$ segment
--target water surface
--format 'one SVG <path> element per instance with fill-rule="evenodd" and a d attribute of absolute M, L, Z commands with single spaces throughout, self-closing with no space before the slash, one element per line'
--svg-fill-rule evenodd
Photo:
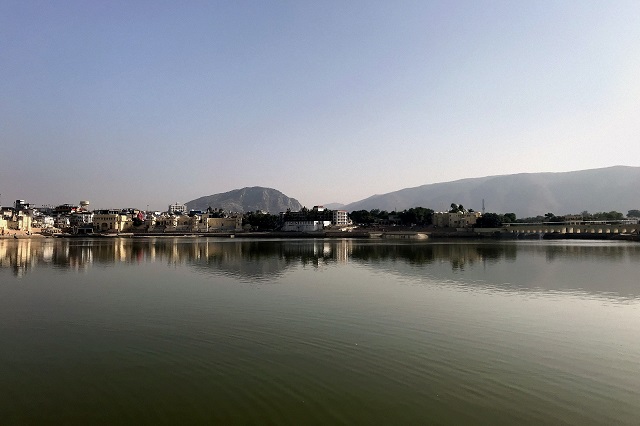
<path fill-rule="evenodd" d="M 564 242 L 444 243 L 410 241 L 334 240 L 252 241 L 178 238 L 174 239 L 56 240 L 0 240 L 0 412 L 3 424 L 117 423 L 318 424 L 636 424 L 640 414 L 640 245 L 621 242 Z"/>

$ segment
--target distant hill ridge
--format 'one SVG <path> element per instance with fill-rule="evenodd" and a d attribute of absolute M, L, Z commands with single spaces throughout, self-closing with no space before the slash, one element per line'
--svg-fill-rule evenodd
<path fill-rule="evenodd" d="M 245 187 L 245 188 L 233 190 L 228 192 L 201 197 L 185 203 L 189 210 L 206 210 L 209 206 L 215 209 L 220 208 L 228 211 L 244 213 L 258 210 L 265 211 L 271 214 L 277 214 L 288 209 L 295 211 L 301 210 L 302 206 L 296 199 L 288 197 L 281 192 L 272 188 L 258 187 Z"/>
<path fill-rule="evenodd" d="M 624 166 L 612 167 L 568 172 L 526 173 L 469 178 L 448 182 L 429 184 L 376 195 L 345 205 L 333 203 L 324 206 L 333 209 L 340 208 L 348 211 L 377 209 L 391 211 L 421 206 L 439 211 L 448 210 L 452 202 L 480 211 L 484 199 L 486 211 L 501 213 L 514 212 L 519 217 L 542 215 L 549 212 L 559 215 L 588 211 L 592 213 L 615 210 L 626 214 L 629 209 L 640 209 L 640 167 Z M 247 187 L 218 194 L 201 197 L 186 203 L 188 209 L 205 210 L 209 207 L 244 213 L 261 209 L 275 215 L 286 210 L 298 211 L 303 207 L 296 199 L 288 197 L 278 190 L 262 187 Z"/>
<path fill-rule="evenodd" d="M 347 205 L 343 208 L 348 211 L 378 209 L 390 211 L 420 206 L 440 211 L 448 209 L 451 203 L 456 203 L 478 211 L 482 210 L 482 200 L 485 200 L 486 211 L 499 213 L 514 212 L 519 217 L 528 217 L 551 212 L 558 215 L 581 212 L 586 210 L 592 213 L 615 210 L 626 214 L 629 209 L 640 209 L 640 167 L 622 166 L 568 172 L 548 173 L 527 173 L 471 178 L 448 182 L 429 184 L 377 195 Z"/>

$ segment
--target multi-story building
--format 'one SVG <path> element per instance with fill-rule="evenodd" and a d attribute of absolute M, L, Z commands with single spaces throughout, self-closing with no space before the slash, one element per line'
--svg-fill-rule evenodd
<path fill-rule="evenodd" d="M 64 230 L 70 227 L 71 225 L 70 218 L 67 216 L 60 216 L 55 218 L 54 219 L 54 226 L 59 229 Z"/>
<path fill-rule="evenodd" d="M 192 214 L 188 215 L 174 215 L 164 214 L 148 218 L 146 222 L 149 231 L 164 232 L 223 232 L 238 231 L 242 230 L 242 216 L 222 217 L 210 217 L 209 214 Z"/>
<path fill-rule="evenodd" d="M 176 202 L 175 204 L 172 204 L 168 206 L 168 213 L 171 214 L 186 214 L 187 212 L 187 206 L 184 204 L 180 204 Z"/>
<path fill-rule="evenodd" d="M 68 215 L 75 212 L 79 209 L 78 206 L 71 204 L 61 204 L 63 205 L 59 205 L 54 208 L 54 214 L 57 215 Z"/>
<path fill-rule="evenodd" d="M 54 227 L 55 223 L 54 218 L 50 215 L 43 213 L 41 209 L 34 209 L 33 214 L 32 227 L 42 229 L 49 229 Z"/>
<path fill-rule="evenodd" d="M 310 210 L 303 208 L 302 210 L 294 212 L 289 211 L 280 214 L 283 231 L 311 232 L 321 230 L 333 224 L 337 219 L 348 224 L 348 218 L 346 211 L 342 211 L 344 214 L 339 213 L 326 209 L 322 206 L 315 206 Z"/>
<path fill-rule="evenodd" d="M 179 215 L 177 216 L 176 217 L 176 230 L 179 231 L 190 232 L 192 229 L 193 218 L 189 216 L 185 215 Z"/>
<path fill-rule="evenodd" d="M 86 211 L 77 211 L 69 216 L 71 226 L 82 226 L 93 223 L 93 219 L 94 213 Z"/>
<path fill-rule="evenodd" d="M 132 219 L 130 215 L 119 210 L 99 210 L 94 212 L 92 222 L 94 231 L 99 232 L 127 232 L 131 230 L 133 225 Z"/>
<path fill-rule="evenodd" d="M 155 217 L 154 226 L 155 230 L 171 232 L 177 230 L 177 216 L 173 215 L 163 214 L 162 215 Z"/>
<path fill-rule="evenodd" d="M 218 231 L 222 232 L 229 231 L 238 231 L 242 230 L 242 216 L 233 216 L 235 217 L 218 218 L 214 218 L 210 217 L 206 219 L 208 232 L 214 232 Z"/>
<path fill-rule="evenodd" d="M 332 224 L 335 225 L 339 226 L 344 225 L 348 225 L 351 223 L 350 222 L 347 211 L 343 210 L 334 210 L 332 213 Z"/>
<path fill-rule="evenodd" d="M 31 205 L 24 200 L 16 200 L 14 204 L 14 205 L 15 212 L 21 212 L 19 211 L 29 210 Z"/>
<path fill-rule="evenodd" d="M 29 204 L 20 205 L 19 201 L 24 204 L 24 200 L 16 200 L 16 208 L 6 207 L 1 208 L 1 212 L 0 216 L 3 221 L 3 228 L 7 230 L 31 231 L 32 227 L 32 210 L 28 210 L 25 206 Z"/>
<path fill-rule="evenodd" d="M 468 228 L 473 226 L 481 215 L 481 212 L 435 212 L 433 215 L 433 223 L 436 227 L 449 228 Z"/>

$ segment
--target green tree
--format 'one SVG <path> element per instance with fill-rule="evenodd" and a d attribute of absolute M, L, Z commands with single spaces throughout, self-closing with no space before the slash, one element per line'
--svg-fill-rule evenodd
<path fill-rule="evenodd" d="M 621 220 L 624 218 L 624 214 L 620 212 L 615 211 L 611 211 L 607 213 L 610 220 Z"/>
<path fill-rule="evenodd" d="M 261 212 L 257 211 L 255 212 L 248 212 L 243 215 L 243 224 L 247 224 L 251 226 L 252 229 L 264 231 L 277 229 L 279 222 L 279 216 Z"/>
<path fill-rule="evenodd" d="M 545 221 L 550 222 L 562 222 L 565 220 L 564 216 L 557 216 L 554 214 L 550 212 L 545 214 Z"/>
<path fill-rule="evenodd" d="M 367 224 L 367 225 L 371 224 L 375 221 L 375 217 L 370 211 L 364 210 L 357 210 L 359 211 L 354 211 L 349 214 L 350 219 L 356 224 Z"/>
<path fill-rule="evenodd" d="M 593 219 L 596 220 L 620 220 L 624 218 L 624 216 L 622 213 L 615 211 L 612 211 L 608 212 L 598 212 L 593 214 Z"/>
<path fill-rule="evenodd" d="M 464 213 L 467 211 L 462 204 L 459 205 L 455 203 L 451 203 L 451 209 L 448 211 L 451 213 Z"/>
<path fill-rule="evenodd" d="M 504 216 L 496 213 L 486 213 L 479 218 L 478 218 L 476 222 L 475 227 L 484 228 L 496 228 L 501 227 L 505 219 Z"/>
<path fill-rule="evenodd" d="M 434 211 L 423 207 L 414 207 L 407 210 L 397 213 L 403 225 L 420 225 L 424 226 L 432 224 L 433 215 Z"/>

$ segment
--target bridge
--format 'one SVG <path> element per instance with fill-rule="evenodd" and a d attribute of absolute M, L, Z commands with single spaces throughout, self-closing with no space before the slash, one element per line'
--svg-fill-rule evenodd
<path fill-rule="evenodd" d="M 638 221 L 630 220 L 626 221 L 587 221 L 565 222 L 523 223 L 504 224 L 504 232 L 519 234 L 545 234 L 550 233 L 573 234 L 640 234 L 640 225 Z"/>

